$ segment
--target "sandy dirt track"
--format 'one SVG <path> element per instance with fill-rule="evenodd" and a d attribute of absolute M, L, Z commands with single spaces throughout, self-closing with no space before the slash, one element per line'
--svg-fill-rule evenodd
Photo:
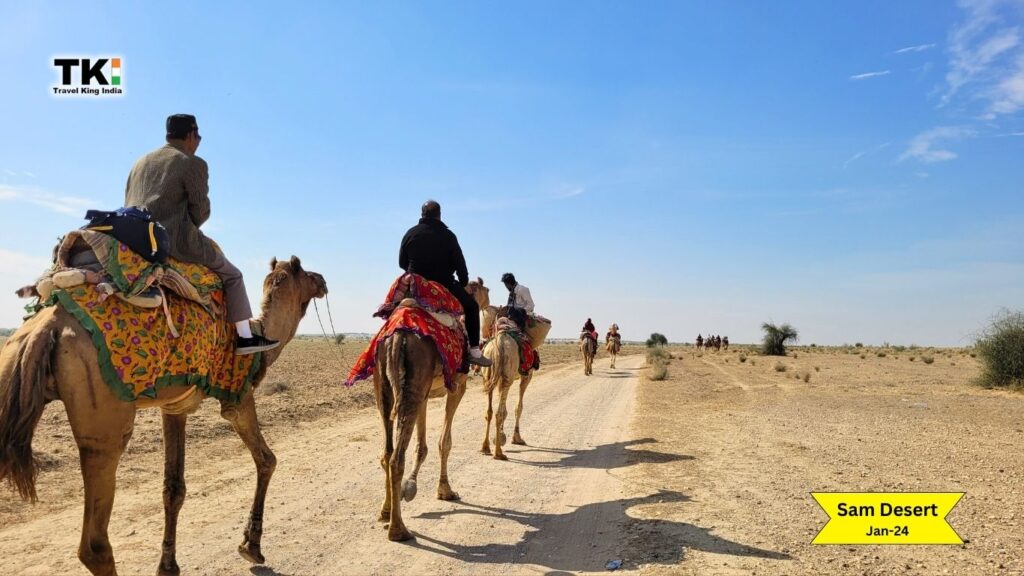
<path fill-rule="evenodd" d="M 379 419 L 374 408 L 361 409 L 346 416 L 300 424 L 288 434 L 278 433 L 270 440 L 280 462 L 269 495 L 264 544 L 268 567 L 253 569 L 254 574 L 525 573 L 603 571 L 607 559 L 621 557 L 621 523 L 626 520 L 623 482 L 617 473 L 629 464 L 626 452 L 641 356 L 619 359 L 620 370 L 609 371 L 605 359 L 597 375 L 586 379 L 577 366 L 557 369 L 534 380 L 528 393 L 523 433 L 530 447 L 507 446 L 510 462 L 498 462 L 480 454 L 485 397 L 476 386 L 466 395 L 456 420 L 450 476 L 463 501 L 448 503 L 434 499 L 438 462 L 435 448 L 443 402 L 432 401 L 428 421 L 432 451 L 421 473 L 419 497 L 403 507 L 407 525 L 418 537 L 414 544 L 391 544 L 375 519 L 382 495 L 383 477 L 378 465 Z M 203 462 L 192 456 L 185 471 L 189 492 L 179 527 L 179 562 L 185 572 L 196 574 L 250 574 L 250 567 L 235 553 L 254 484 L 252 462 L 241 449 L 218 457 L 202 451 Z M 85 574 L 75 557 L 80 521 L 80 503 L 0 530 L 0 555 L 3 574 Z M 155 571 L 162 522 L 161 479 L 155 474 L 147 480 L 119 491 L 110 531 L 121 574 L 145 574 Z"/>

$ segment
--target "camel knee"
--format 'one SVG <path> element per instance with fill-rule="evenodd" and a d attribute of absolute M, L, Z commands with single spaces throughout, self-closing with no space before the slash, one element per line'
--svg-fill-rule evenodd
<path fill-rule="evenodd" d="M 268 449 L 260 450 L 260 458 L 257 464 L 258 474 L 263 474 L 270 475 L 275 471 L 277 463 L 277 459 L 274 453 Z"/>
<path fill-rule="evenodd" d="M 112 548 L 108 541 L 96 538 L 92 538 L 83 542 L 79 549 L 78 558 L 86 568 L 92 573 L 97 575 L 116 574 L 114 567 L 114 562 Z"/>

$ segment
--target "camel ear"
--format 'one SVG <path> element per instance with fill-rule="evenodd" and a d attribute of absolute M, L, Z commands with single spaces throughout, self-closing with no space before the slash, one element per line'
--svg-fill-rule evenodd
<path fill-rule="evenodd" d="M 271 271 L 275 271 L 278 261 L 274 256 L 270 262 L 270 267 Z"/>
<path fill-rule="evenodd" d="M 293 255 L 289 262 L 292 268 L 294 273 L 298 273 L 303 271 L 300 259 L 296 256 Z"/>
<path fill-rule="evenodd" d="M 484 282 L 481 277 L 477 277 L 479 278 L 477 280 L 480 286 L 484 286 Z"/>

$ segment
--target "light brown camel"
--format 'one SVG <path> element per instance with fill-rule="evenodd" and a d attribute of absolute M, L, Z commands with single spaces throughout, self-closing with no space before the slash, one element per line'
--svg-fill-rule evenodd
<path fill-rule="evenodd" d="M 597 352 L 597 340 L 589 334 L 584 332 L 580 337 L 580 349 L 583 355 L 584 361 L 584 375 L 592 375 L 593 371 L 593 361 Z"/>
<path fill-rule="evenodd" d="M 519 380 L 519 400 L 516 410 L 516 419 L 512 444 L 527 445 L 520 434 L 520 423 L 523 407 L 523 399 L 527 388 L 532 379 L 534 370 L 530 370 L 528 375 L 524 376 L 519 372 L 519 348 L 515 338 L 506 332 L 500 332 L 483 348 L 483 354 L 492 361 L 492 366 L 483 369 L 484 389 L 488 396 L 488 406 L 485 415 L 485 433 L 481 450 L 483 454 L 491 454 L 489 439 L 491 418 L 495 416 L 494 460 L 508 460 L 501 449 L 506 440 L 503 427 L 507 414 L 507 397 L 510 389 L 515 380 Z M 496 415 L 492 409 L 494 391 L 497 387 L 499 396 Z"/>
<path fill-rule="evenodd" d="M 193 387 L 178 386 L 161 389 L 156 398 L 125 402 L 118 399 L 104 382 L 90 336 L 70 314 L 58 306 L 47 308 L 25 323 L 0 350 L 0 481 L 5 479 L 26 499 L 36 500 L 35 484 L 38 472 L 30 444 L 46 403 L 60 399 L 64 404 L 79 451 L 85 496 L 84 519 L 78 557 L 93 575 L 114 576 L 117 572 L 107 530 L 115 493 L 115 477 L 120 458 L 132 435 L 136 411 L 141 408 L 162 408 L 165 451 L 164 503 L 165 519 L 162 553 L 157 573 L 161 576 L 179 575 L 180 570 L 176 561 L 176 525 L 186 492 L 184 477 L 185 426 L 188 413 L 196 411 L 204 395 Z M 251 391 L 236 405 L 221 401 L 221 415 L 228 420 L 252 454 L 257 470 L 256 492 L 239 553 L 249 562 L 264 563 L 261 546 L 263 512 L 267 488 L 277 462 L 260 431 L 252 390 L 280 354 L 281 348 L 293 337 L 311 299 L 327 295 L 325 280 L 318 274 L 304 271 L 297 257 L 287 261 L 271 261 L 271 272 L 265 280 L 260 323 L 267 337 L 282 341 L 282 346 L 265 354 Z"/>
<path fill-rule="evenodd" d="M 452 391 L 445 389 L 440 356 L 434 343 L 429 339 L 406 331 L 398 331 L 378 345 L 375 359 L 377 368 L 373 374 L 376 403 L 382 420 L 384 435 L 384 448 L 380 461 L 385 477 L 385 494 L 378 521 L 388 522 L 388 538 L 392 541 L 403 541 L 414 538 L 405 526 L 401 516 L 401 500 L 412 501 L 417 493 L 417 479 L 420 468 L 428 453 L 426 438 L 426 419 L 427 399 L 447 395 L 444 422 L 439 443 L 441 466 L 437 496 L 440 500 L 456 500 L 460 497 L 450 486 L 447 471 L 447 461 L 452 446 L 451 429 L 454 415 L 466 390 L 467 374 L 455 374 L 456 389 Z M 416 461 L 411 475 L 403 482 L 406 452 L 415 425 L 417 435 Z M 483 286 L 482 280 L 470 283 L 466 288 L 482 309 L 489 305 L 489 290 Z"/>
<path fill-rule="evenodd" d="M 610 368 L 615 369 L 617 355 L 621 349 L 621 335 L 619 334 L 617 325 L 613 325 L 606 336 L 606 350 L 610 353 L 611 359 Z"/>

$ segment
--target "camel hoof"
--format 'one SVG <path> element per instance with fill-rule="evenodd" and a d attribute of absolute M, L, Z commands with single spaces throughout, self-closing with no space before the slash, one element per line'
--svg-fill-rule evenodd
<path fill-rule="evenodd" d="M 439 489 L 437 497 L 439 500 L 448 501 L 455 501 L 460 500 L 460 496 L 454 491 L 449 488 Z"/>
<path fill-rule="evenodd" d="M 415 481 L 405 480 L 402 483 L 402 499 L 407 502 L 411 502 L 415 497 L 417 493 L 417 484 Z"/>
<path fill-rule="evenodd" d="M 490 448 L 485 446 L 481 450 L 481 454 L 486 455 L 491 455 L 491 451 Z"/>
<path fill-rule="evenodd" d="M 528 444 L 519 436 L 514 436 L 511 444 L 525 446 Z"/>
<path fill-rule="evenodd" d="M 495 460 L 506 461 L 508 460 L 508 458 L 505 454 L 501 453 L 496 453 L 493 457 Z"/>
<path fill-rule="evenodd" d="M 413 535 L 407 530 L 403 528 L 404 529 L 398 530 L 389 530 L 388 539 L 393 542 L 398 542 L 407 541 L 413 539 Z"/>
<path fill-rule="evenodd" d="M 247 544 L 249 545 L 243 544 L 238 547 L 239 554 L 246 560 L 254 564 L 265 564 L 265 558 L 261 553 L 259 545 Z"/>

